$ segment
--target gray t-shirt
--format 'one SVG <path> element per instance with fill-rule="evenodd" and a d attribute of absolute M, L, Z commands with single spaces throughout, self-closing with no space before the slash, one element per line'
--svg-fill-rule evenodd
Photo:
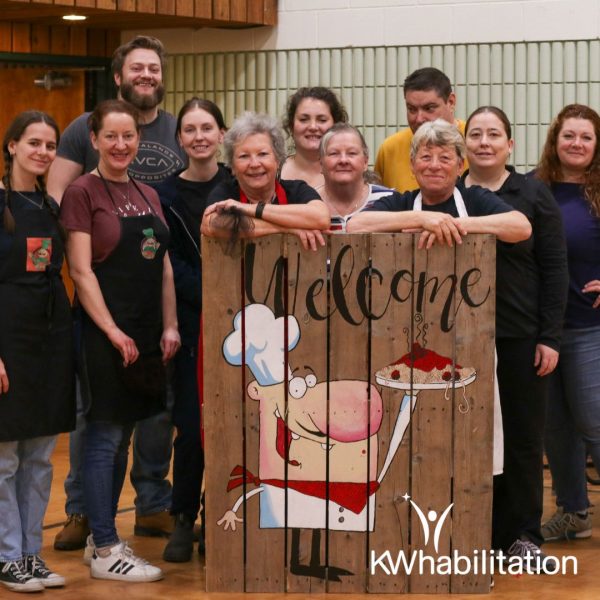
<path fill-rule="evenodd" d="M 160 109 L 157 118 L 150 123 L 141 125 L 141 138 L 137 156 L 129 168 L 130 175 L 138 181 L 155 186 L 174 173 L 184 168 L 187 161 L 184 153 L 175 139 L 176 125 L 176 117 Z M 98 161 L 98 154 L 91 144 L 87 120 L 90 113 L 88 112 L 79 116 L 69 124 L 62 134 L 57 151 L 57 155 L 82 165 L 86 173 L 96 168 Z"/>

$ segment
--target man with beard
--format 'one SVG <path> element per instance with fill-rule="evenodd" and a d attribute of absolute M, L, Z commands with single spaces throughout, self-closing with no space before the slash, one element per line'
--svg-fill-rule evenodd
<path fill-rule="evenodd" d="M 129 170 L 130 175 L 138 181 L 154 186 L 185 166 L 184 155 L 176 142 L 176 117 L 157 108 L 164 95 L 163 74 L 167 55 L 160 40 L 149 36 L 139 36 L 116 49 L 113 55 L 112 70 L 119 97 L 135 106 L 140 113 L 141 139 L 137 156 Z M 171 501 L 171 483 L 167 480 L 172 450 L 172 426 L 170 413 L 166 411 L 158 415 L 137 423 L 135 428 L 131 480 L 136 492 L 136 512 L 135 535 L 168 536 L 174 527 L 174 522 L 169 512 Z M 70 436 L 70 471 L 65 482 L 67 520 L 64 527 L 55 537 L 54 548 L 58 550 L 72 550 L 84 548 L 89 533 L 83 496 L 81 459 L 85 437 L 85 412 L 78 393 L 79 406 L 77 428 Z M 83 113 L 65 129 L 58 148 L 57 157 L 48 176 L 47 190 L 59 203 L 67 186 L 83 173 L 92 171 L 98 164 L 98 155 L 91 143 L 87 120 L 90 113 Z"/>

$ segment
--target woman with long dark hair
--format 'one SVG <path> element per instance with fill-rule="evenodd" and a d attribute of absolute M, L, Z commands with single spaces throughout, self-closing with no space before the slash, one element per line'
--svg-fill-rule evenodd
<path fill-rule="evenodd" d="M 51 456 L 58 434 L 75 428 L 75 408 L 72 327 L 70 305 L 60 275 L 63 258 L 63 232 L 58 221 L 58 206 L 46 191 L 44 177 L 56 154 L 59 131 L 54 119 L 41 112 L 27 110 L 16 117 L 6 131 L 2 145 L 5 170 L 0 187 L 0 397 L 2 409 L 0 425 L 0 583 L 12 590 L 26 592 L 65 585 L 65 579 L 47 568 L 40 556 L 42 545 L 42 525 L 49 499 L 52 477 Z"/>

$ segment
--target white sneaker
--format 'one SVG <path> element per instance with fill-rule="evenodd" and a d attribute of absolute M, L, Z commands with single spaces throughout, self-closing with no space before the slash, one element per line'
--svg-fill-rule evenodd
<path fill-rule="evenodd" d="M 64 577 L 48 568 L 43 559 L 38 555 L 27 555 L 24 560 L 23 565 L 27 573 L 35 580 L 41 582 L 44 588 L 48 588 L 61 587 L 65 585 L 66 581 Z"/>
<path fill-rule="evenodd" d="M 110 554 L 106 557 L 102 557 L 98 555 L 97 550 L 93 555 L 91 561 L 91 576 L 95 578 L 135 582 L 150 582 L 162 579 L 164 575 L 161 569 L 151 565 L 145 560 L 134 555 L 132 550 L 128 546 L 126 542 L 121 542 L 110 548 Z"/>
<path fill-rule="evenodd" d="M 83 561 L 87 566 L 91 565 L 92 560 L 96 547 L 93 540 L 92 534 L 89 534 L 86 540 L 86 544 L 83 555 Z"/>

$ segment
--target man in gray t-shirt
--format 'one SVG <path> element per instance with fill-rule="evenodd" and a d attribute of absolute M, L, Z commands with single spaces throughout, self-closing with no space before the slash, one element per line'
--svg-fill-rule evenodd
<path fill-rule="evenodd" d="M 130 176 L 153 186 L 185 166 L 185 155 L 176 141 L 176 117 L 157 108 L 164 96 L 163 73 L 166 57 L 162 44 L 158 39 L 147 36 L 139 36 L 118 48 L 113 55 L 112 69 L 119 97 L 135 106 L 140 113 L 141 141 L 138 154 L 130 169 Z M 136 518 L 134 531 L 136 535 L 168 536 L 174 528 L 174 521 L 169 512 L 171 504 L 171 485 L 167 479 L 172 451 L 173 431 L 170 412 L 165 412 L 137 423 L 134 432 L 133 457 L 131 480 L 136 492 Z M 64 527 L 55 537 L 54 548 L 58 550 L 73 550 L 85 547 L 89 532 L 83 489 L 82 468 L 85 434 L 85 421 L 79 393 L 77 427 L 70 437 L 70 470 L 65 483 L 67 520 Z M 96 168 L 98 157 L 91 144 L 87 120 L 88 112 L 73 121 L 65 130 L 59 144 L 57 155 L 48 176 L 48 191 L 59 203 L 65 189 L 79 176 Z M 91 547 L 88 542 L 87 552 Z"/>

